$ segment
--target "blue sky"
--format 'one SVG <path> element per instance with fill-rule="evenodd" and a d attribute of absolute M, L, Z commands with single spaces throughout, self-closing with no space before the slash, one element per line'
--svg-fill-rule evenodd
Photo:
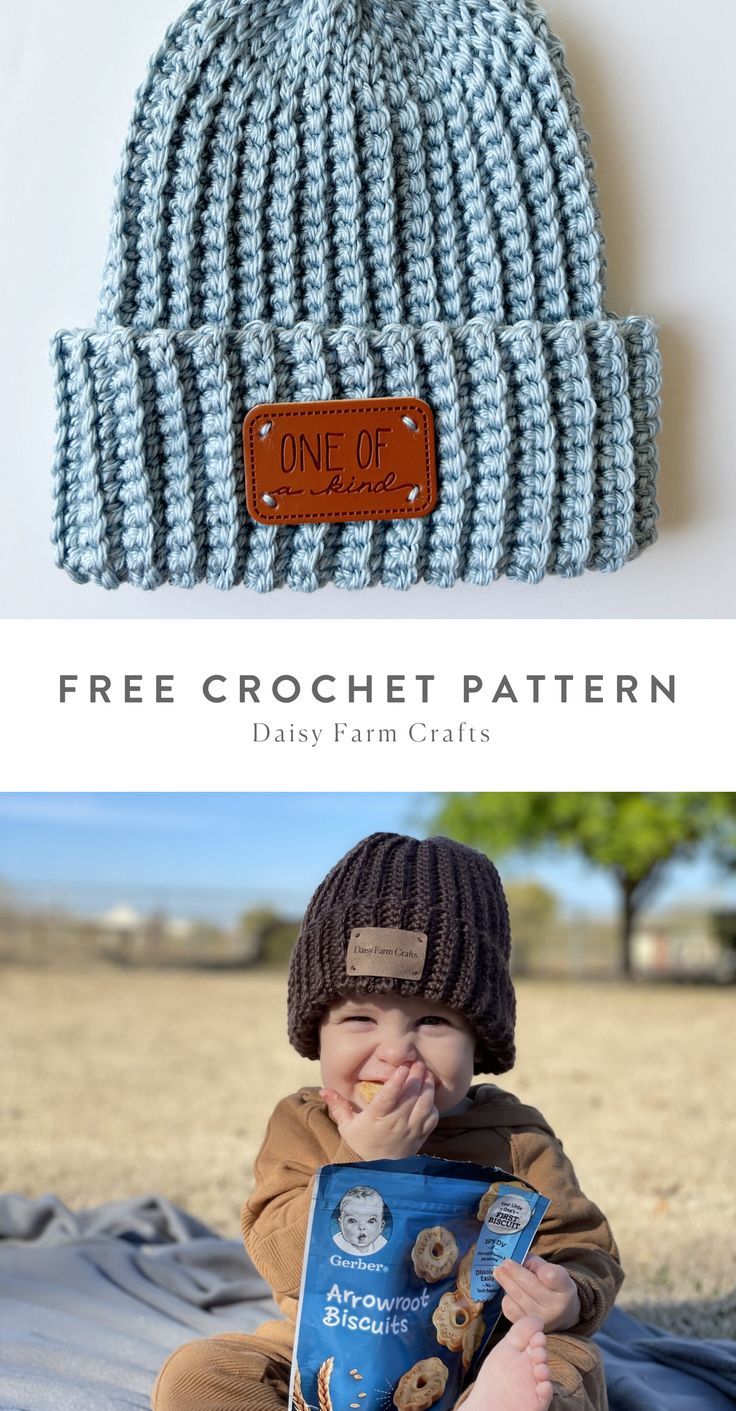
<path fill-rule="evenodd" d="M 380 829 L 423 833 L 433 803 L 431 794 L 335 794 L 38 794 L 0 794 L 0 884 L 51 895 L 61 893 L 71 902 L 96 909 L 98 895 L 107 905 L 156 892 L 181 913 L 207 911 L 205 894 L 220 893 L 218 908 L 222 915 L 258 901 L 272 902 L 297 915 L 321 877 L 345 850 L 369 832 Z M 535 876 L 558 894 L 568 910 L 603 914 L 610 909 L 614 893 L 605 875 L 571 857 L 549 855 L 506 858 L 501 869 L 504 876 Z M 726 883 L 706 859 L 671 871 L 657 898 L 658 906 L 705 897 L 736 900 L 736 882 Z"/>

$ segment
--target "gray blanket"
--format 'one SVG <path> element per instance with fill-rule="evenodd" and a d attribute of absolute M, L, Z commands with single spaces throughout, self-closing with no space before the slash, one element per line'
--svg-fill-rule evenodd
<path fill-rule="evenodd" d="M 169 1352 L 193 1338 L 228 1330 L 248 1331 L 277 1313 L 268 1291 L 238 1242 L 222 1240 L 197 1220 L 158 1197 L 114 1203 L 74 1214 L 53 1197 L 32 1201 L 16 1196 L 0 1196 L 0 1411 L 146 1411 L 155 1375 Z M 597 1339 L 605 1360 L 611 1411 L 731 1411 L 736 1404 L 736 1343 L 675 1338 L 615 1310 Z"/>

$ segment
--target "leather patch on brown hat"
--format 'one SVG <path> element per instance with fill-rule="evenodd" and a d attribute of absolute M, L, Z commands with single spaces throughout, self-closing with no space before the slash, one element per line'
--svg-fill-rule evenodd
<path fill-rule="evenodd" d="M 246 417 L 243 427 L 247 509 L 252 518 L 265 525 L 373 521 L 420 518 L 432 512 L 437 500 L 434 424 L 431 410 L 425 402 L 410 397 L 355 400 L 266 404 L 253 408 Z"/>
<path fill-rule="evenodd" d="M 346 975 L 388 977 L 419 980 L 422 975 L 426 958 L 427 934 L 391 928 L 366 928 L 354 928 L 350 934 L 346 955 Z"/>

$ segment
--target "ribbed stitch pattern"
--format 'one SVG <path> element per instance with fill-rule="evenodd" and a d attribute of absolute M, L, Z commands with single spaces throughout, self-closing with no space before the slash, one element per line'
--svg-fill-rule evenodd
<path fill-rule="evenodd" d="M 363 840 L 338 862 L 317 889 L 308 906 L 290 962 L 288 989 L 288 1027 L 290 1041 L 301 1055 L 313 1059 L 319 1056 L 319 1021 L 330 1004 L 346 993 L 410 995 L 445 1004 L 465 1016 L 477 1032 L 476 1071 L 501 1073 L 512 1067 L 514 1059 L 515 998 L 509 969 L 511 938 L 506 900 L 498 872 L 486 856 L 468 847 L 443 837 L 421 840 L 396 834 L 376 833 Z M 347 975 L 346 949 L 353 928 L 373 927 L 422 932 L 428 939 L 421 979 Z"/>
<path fill-rule="evenodd" d="M 660 367 L 655 327 L 648 318 L 619 318 L 605 310 L 603 248 L 589 146 L 560 44 L 533 0 L 197 0 L 169 30 L 140 91 L 123 156 L 96 325 L 56 335 L 52 347 L 57 403 L 53 535 L 58 562 L 78 581 L 153 588 L 163 583 L 312 591 L 328 581 L 353 590 L 380 583 L 403 591 L 421 580 L 446 588 L 461 580 L 486 585 L 503 575 L 525 581 L 619 568 L 655 540 Z M 245 508 L 241 430 L 244 414 L 259 402 L 390 396 L 423 396 L 433 408 L 437 430 L 439 504 L 428 520 L 267 528 L 253 523 Z"/>

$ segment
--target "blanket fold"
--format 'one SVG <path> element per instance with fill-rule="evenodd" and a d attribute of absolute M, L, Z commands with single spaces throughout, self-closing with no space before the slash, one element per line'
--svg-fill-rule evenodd
<path fill-rule="evenodd" d="M 0 1195 L 0 1411 L 148 1411 L 152 1382 L 169 1351 L 194 1338 L 232 1330 L 249 1332 L 278 1313 L 269 1291 L 239 1242 L 222 1239 L 203 1223 L 159 1196 L 117 1201 L 74 1213 L 53 1195 L 30 1201 L 19 1195 Z M 615 1308 L 596 1339 L 604 1358 L 611 1411 L 732 1411 L 736 1404 L 736 1343 L 715 1339 L 703 1341 L 672 1336 Z"/>

